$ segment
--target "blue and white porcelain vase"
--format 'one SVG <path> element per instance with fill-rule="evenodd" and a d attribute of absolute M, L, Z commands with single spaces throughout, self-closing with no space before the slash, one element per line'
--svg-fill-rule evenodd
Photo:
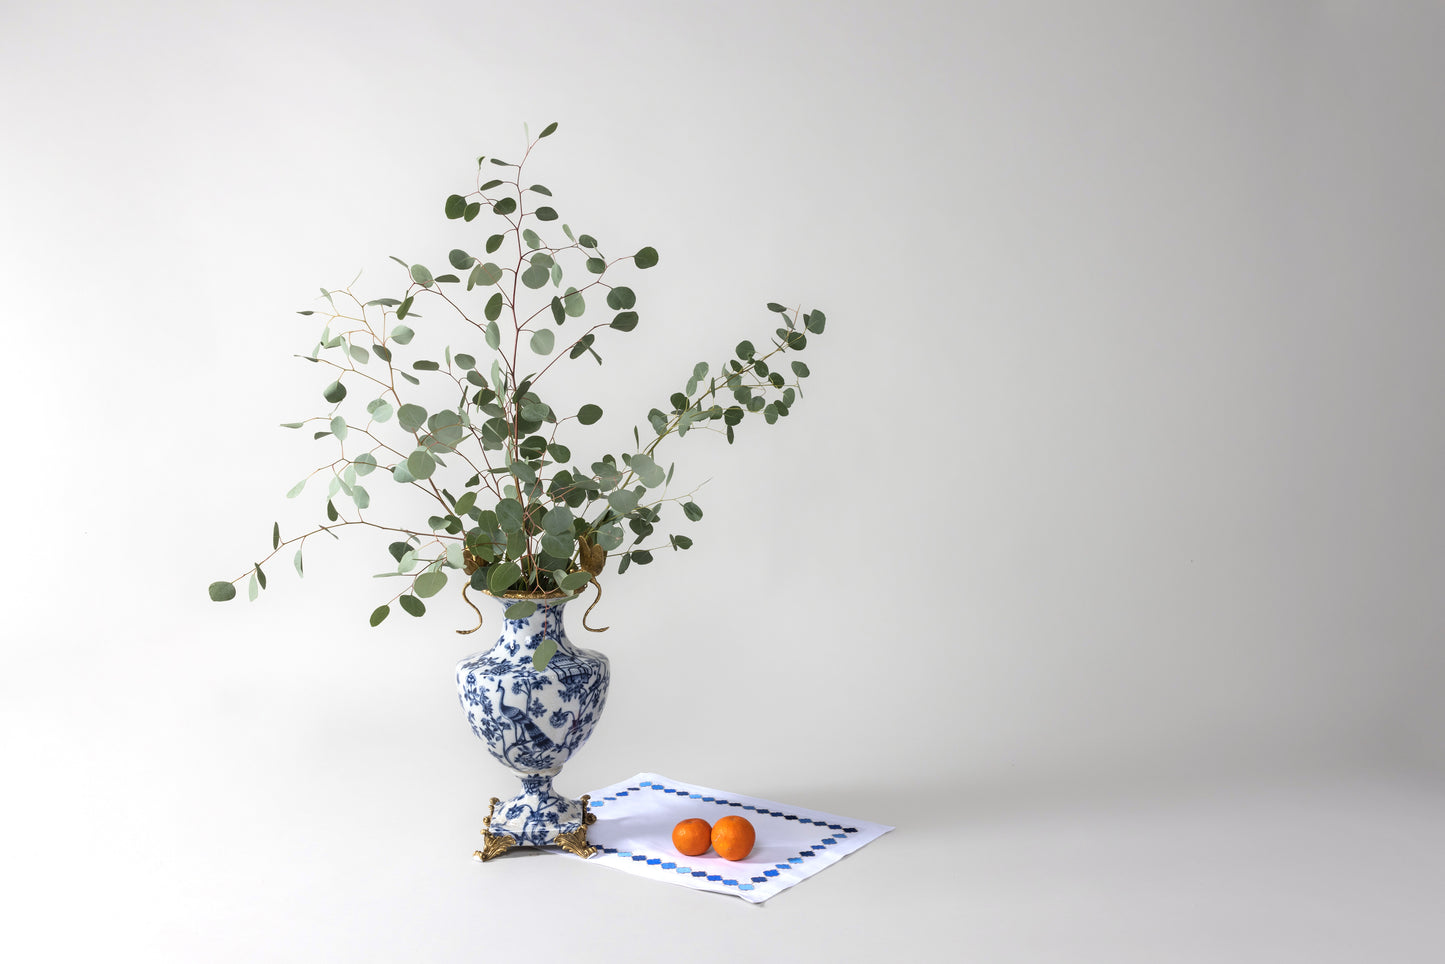
<path fill-rule="evenodd" d="M 572 644 L 563 625 L 563 608 L 575 597 L 538 599 L 535 613 L 524 619 L 506 619 L 500 636 L 490 650 L 469 656 L 457 665 L 459 699 L 474 732 L 485 741 L 493 757 L 520 776 L 523 791 L 508 801 L 494 801 L 487 822 L 487 848 L 476 855 L 485 860 L 515 845 L 557 846 L 586 855 L 585 830 L 592 817 L 586 811 L 586 800 L 571 800 L 556 793 L 551 784 L 567 759 L 590 737 L 604 706 L 611 674 L 607 656 Z M 534 669 L 534 654 L 546 639 L 555 642 L 556 651 L 541 671 Z M 498 599 L 506 607 L 516 600 Z"/>

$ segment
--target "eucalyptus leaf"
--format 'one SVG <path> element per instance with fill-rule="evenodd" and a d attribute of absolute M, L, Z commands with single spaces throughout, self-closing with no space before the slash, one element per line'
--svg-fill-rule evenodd
<path fill-rule="evenodd" d="M 568 572 L 560 581 L 558 586 L 565 591 L 574 592 L 586 587 L 592 580 L 592 574 L 585 571 Z"/>
<path fill-rule="evenodd" d="M 488 574 L 488 591 L 495 595 L 501 595 L 513 586 L 521 577 L 521 568 L 516 562 L 507 561 L 490 566 Z"/>
<path fill-rule="evenodd" d="M 224 581 L 217 581 L 210 584 L 208 588 L 209 597 L 212 601 L 219 602 L 228 601 L 235 598 L 237 592 L 233 583 Z"/>
<path fill-rule="evenodd" d="M 608 502 L 614 511 L 621 515 L 625 515 L 637 507 L 640 498 L 636 490 L 618 489 L 609 493 L 607 497 Z"/>
<path fill-rule="evenodd" d="M 436 462 L 432 455 L 423 449 L 417 449 L 409 455 L 406 461 L 407 469 L 414 479 L 423 480 L 430 478 L 436 467 Z"/>
<path fill-rule="evenodd" d="M 537 604 L 529 600 L 521 600 L 510 604 L 504 611 L 504 618 L 511 620 L 523 620 L 532 616 L 537 611 Z M 555 641 L 552 646 L 555 650 Z"/>
<path fill-rule="evenodd" d="M 573 527 L 574 518 L 570 510 L 564 506 L 558 505 L 549 509 L 542 519 L 544 531 L 555 534 L 570 534 Z"/>
<path fill-rule="evenodd" d="M 530 346 L 533 351 L 541 355 L 550 355 L 555 345 L 555 333 L 550 329 L 539 329 L 531 337 Z"/>
<path fill-rule="evenodd" d="M 413 617 L 420 617 L 424 615 L 426 611 L 425 604 L 421 600 L 414 596 L 409 594 L 405 594 L 400 597 L 399 602 L 403 610 Z"/>
<path fill-rule="evenodd" d="M 413 588 L 416 595 L 422 598 L 429 598 L 435 595 L 446 585 L 448 578 L 445 572 L 440 570 L 431 570 L 418 575 L 414 581 Z"/>
<path fill-rule="evenodd" d="M 398 424 L 407 432 L 417 432 L 426 422 L 428 413 L 422 406 L 409 403 L 401 406 L 397 413 Z"/>
<path fill-rule="evenodd" d="M 371 627 L 375 627 L 385 620 L 390 613 L 390 609 L 389 605 L 381 605 L 374 610 L 370 616 L 369 623 Z"/>
<path fill-rule="evenodd" d="M 537 647 L 533 654 L 532 661 L 533 667 L 536 672 L 544 671 L 557 650 L 557 642 L 552 637 L 544 637 Z M 520 604 L 507 609 L 507 618 L 511 619 L 524 617 L 512 615 L 513 610 L 519 609 Z M 528 604 L 533 606 L 535 612 L 535 604 Z M 530 616 L 530 611 L 525 615 Z"/>
<path fill-rule="evenodd" d="M 645 269 L 655 266 L 658 262 L 659 258 L 658 253 L 655 248 L 648 246 L 639 250 L 634 256 L 634 261 L 637 267 L 641 269 Z"/>
<path fill-rule="evenodd" d="M 495 510 L 498 525 L 503 532 L 510 533 L 517 532 L 522 529 L 524 518 L 524 511 L 520 502 L 514 499 L 503 499 L 497 503 Z"/>
<path fill-rule="evenodd" d="M 544 287 L 550 279 L 550 267 L 534 263 L 522 272 L 521 279 L 524 286 L 534 290 Z"/>
<path fill-rule="evenodd" d="M 570 530 L 564 534 L 547 532 L 543 534 L 540 541 L 543 552 L 559 559 L 569 559 L 576 550 L 576 541 Z"/>
<path fill-rule="evenodd" d="M 649 456 L 645 454 L 636 454 L 631 457 L 629 466 L 646 487 L 652 488 L 662 485 L 666 477 L 666 472 Z"/>
<path fill-rule="evenodd" d="M 581 293 L 574 288 L 568 287 L 562 298 L 565 313 L 570 317 L 580 317 L 585 311 L 585 301 Z"/>

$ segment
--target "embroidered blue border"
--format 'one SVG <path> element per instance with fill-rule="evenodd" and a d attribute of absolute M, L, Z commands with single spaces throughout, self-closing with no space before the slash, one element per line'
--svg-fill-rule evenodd
<path fill-rule="evenodd" d="M 644 781 L 613 794 L 590 801 L 589 806 L 595 810 L 634 792 L 653 791 L 676 795 L 717 805 L 733 807 L 763 815 L 806 824 L 812 824 L 831 832 L 782 863 L 746 881 L 696 870 L 671 860 L 603 846 L 597 847 L 601 852 L 622 857 L 665 871 L 701 878 L 743 891 L 753 890 L 757 884 L 765 883 L 779 875 L 780 871 L 792 869 L 840 842 L 840 836 L 857 833 L 858 828 L 820 821 L 794 814 L 666 786 L 652 781 Z"/>

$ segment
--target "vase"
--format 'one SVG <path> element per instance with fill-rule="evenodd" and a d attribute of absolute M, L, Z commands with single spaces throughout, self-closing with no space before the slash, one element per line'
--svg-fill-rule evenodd
<path fill-rule="evenodd" d="M 587 797 L 575 801 L 558 794 L 551 784 L 568 758 L 591 736 L 605 703 L 611 673 L 606 655 L 574 645 L 565 634 L 563 608 L 575 597 L 535 599 L 535 613 L 523 619 L 503 619 L 502 630 L 491 649 L 469 656 L 457 665 L 457 681 L 460 703 L 474 732 L 485 742 L 492 756 L 521 779 L 522 791 L 507 801 L 493 797 L 483 833 L 486 844 L 476 855 L 485 861 L 515 846 L 559 846 L 585 857 L 594 852 L 586 844 L 586 827 L 595 817 L 587 811 Z M 557 648 L 542 670 L 534 668 L 534 655 L 547 639 Z M 517 600 L 497 599 L 505 607 Z"/>

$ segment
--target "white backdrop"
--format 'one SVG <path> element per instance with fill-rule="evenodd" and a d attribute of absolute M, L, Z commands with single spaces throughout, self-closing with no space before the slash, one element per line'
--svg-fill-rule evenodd
<path fill-rule="evenodd" d="M 1269 779 L 1303 783 L 1343 773 L 1434 779 L 1445 770 L 1441 689 L 1445 365 L 1442 8 L 1429 4 L 455 3 L 55 3 L 0 12 L 1 241 L 12 459 L 1 483 L 9 525 L 0 699 L 20 867 L 34 884 L 30 939 L 66 931 L 67 906 L 160 956 L 190 957 L 209 934 L 228 934 L 239 960 L 279 933 L 297 959 L 326 959 L 363 931 L 374 954 L 450 960 L 452 944 L 420 949 L 385 897 L 320 898 L 381 869 L 417 894 L 444 887 L 407 863 L 418 850 L 468 847 L 485 798 L 511 781 L 464 728 L 450 688 L 471 613 L 454 599 L 369 630 L 385 545 L 358 537 L 310 552 L 305 580 L 276 563 L 260 603 L 209 604 L 205 584 L 240 572 L 266 549 L 273 520 L 290 533 L 322 518 L 318 496 L 282 497 L 327 454 L 275 425 L 321 412 L 320 379 L 304 361 L 318 286 L 391 294 L 400 280 L 388 254 L 440 264 L 453 242 L 442 199 L 471 185 L 475 155 L 516 155 L 523 126 L 560 122 L 532 168 L 569 221 L 627 250 L 651 243 L 663 261 L 638 279 L 644 326 L 612 351 L 596 382 L 620 449 L 633 421 L 683 383 L 692 364 L 767 330 L 767 300 L 824 308 L 830 327 L 806 354 L 813 375 L 792 418 L 746 430 L 732 449 L 707 437 L 676 450 L 679 477 L 706 483 L 694 549 L 609 581 L 601 612 L 615 681 L 602 727 L 560 780 L 574 794 L 646 770 L 934 834 L 983 809 Z M 520 859 L 510 872 L 549 888 L 549 862 Z M 265 854 L 228 871 L 222 855 Z"/>

